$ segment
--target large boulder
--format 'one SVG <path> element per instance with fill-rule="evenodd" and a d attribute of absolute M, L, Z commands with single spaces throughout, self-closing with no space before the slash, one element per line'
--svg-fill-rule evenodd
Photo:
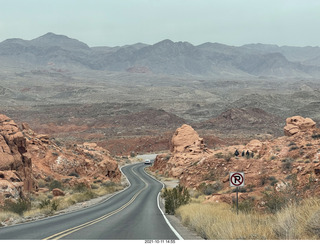
<path fill-rule="evenodd" d="M 186 124 L 185 124 L 176 130 L 172 138 L 171 142 L 170 151 L 173 153 L 180 153 L 187 152 L 191 153 L 193 152 L 198 153 L 205 149 L 206 147 L 204 143 L 202 138 L 200 138 L 197 132 L 190 126 Z"/>
<path fill-rule="evenodd" d="M 8 117 L 4 115 L 0 114 L 0 171 L 8 171 L 14 172 L 22 183 L 10 185 L 10 187 L 17 185 L 17 191 L 20 192 L 21 190 L 21 185 L 23 185 L 23 190 L 29 192 L 33 191 L 36 188 L 34 178 L 32 174 L 32 163 L 30 154 L 27 151 L 27 143 L 26 139 L 21 131 L 15 122 Z M 8 177 L 7 179 L 0 177 L 0 181 L 17 182 L 16 177 Z M 8 184 L 5 182 L 0 183 L 3 185 Z M 16 196 L 18 194 L 11 194 L 11 196 Z M 9 173 L 3 173 L 4 176 Z M 5 196 L 10 196 L 8 194 Z"/>
<path fill-rule="evenodd" d="M 294 116 L 286 119 L 286 125 L 284 128 L 284 134 L 287 136 L 291 136 L 296 134 L 300 132 L 305 132 L 310 131 L 314 129 L 316 124 L 312 119 L 308 118 L 304 118 L 300 116 Z"/>

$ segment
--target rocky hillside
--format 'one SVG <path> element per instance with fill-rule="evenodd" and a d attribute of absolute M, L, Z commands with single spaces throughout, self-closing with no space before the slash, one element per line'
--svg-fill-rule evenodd
<path fill-rule="evenodd" d="M 232 204 L 232 190 L 229 185 L 229 172 L 245 172 L 245 186 L 241 191 L 241 199 L 255 198 L 258 207 L 263 208 L 265 202 L 262 197 L 264 191 L 273 189 L 277 192 L 292 189 L 298 197 L 305 197 L 320 194 L 320 187 L 319 183 L 320 175 L 320 164 L 319 160 L 320 154 L 319 148 L 320 142 L 320 131 L 312 120 L 298 116 L 286 119 L 286 125 L 284 129 L 285 136 L 282 136 L 275 139 L 265 141 L 253 140 L 245 145 L 236 145 L 218 148 L 210 150 L 206 148 L 203 140 L 192 127 L 185 125 L 177 129 L 171 140 L 171 154 L 166 154 L 158 155 L 152 168 L 153 171 L 180 179 L 180 183 L 192 189 L 197 189 L 206 193 L 208 201 L 224 201 Z"/>
<path fill-rule="evenodd" d="M 267 134 L 278 135 L 283 132 L 278 128 L 284 123 L 280 118 L 261 109 L 257 108 L 248 107 L 246 108 L 234 108 L 230 109 L 211 119 L 201 122 L 193 124 L 193 128 L 201 130 L 214 130 L 222 132 L 226 135 L 238 135 L 245 137 L 245 135 L 263 134 Z"/>
<path fill-rule="evenodd" d="M 45 134 L 36 134 L 27 124 L 23 123 L 21 130 L 16 123 L 5 115 L 0 115 L 0 139 L 1 153 L 0 166 L 0 196 L 1 202 L 7 199 L 15 199 L 19 197 L 23 197 L 25 193 L 41 191 L 37 181 L 48 181 L 57 180 L 63 182 L 72 186 L 83 182 L 88 188 L 93 181 L 120 181 L 121 175 L 118 165 L 114 159 L 112 159 L 108 151 L 98 146 L 94 143 L 84 143 L 79 145 L 75 144 L 66 148 Z"/>
<path fill-rule="evenodd" d="M 319 59 L 320 55 L 319 47 L 312 48 L 282 47 L 267 45 L 247 45 L 239 47 L 229 46 L 217 43 L 205 43 L 201 45 L 195 46 L 187 42 L 174 42 L 170 40 L 164 40 L 152 45 L 142 44 L 137 44 L 111 48 L 107 47 L 90 48 L 86 44 L 63 35 L 57 35 L 53 33 L 49 33 L 29 41 L 16 38 L 6 40 L 0 43 L 0 58 L 7 66 L 24 68 L 39 67 L 50 67 L 55 70 L 78 69 L 103 70 L 136 73 L 148 73 L 178 75 L 188 75 L 224 77 L 245 77 L 260 76 L 283 77 L 319 77 L 320 73 Z"/>

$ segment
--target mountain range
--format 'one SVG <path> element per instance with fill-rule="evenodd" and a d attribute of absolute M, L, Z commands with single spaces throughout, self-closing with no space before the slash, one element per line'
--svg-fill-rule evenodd
<path fill-rule="evenodd" d="M 73 70 L 82 69 L 140 73 L 147 73 L 186 76 L 225 77 L 263 77 L 320 78 L 320 47 L 296 47 L 259 44 L 250 44 L 237 47 L 216 43 L 206 43 L 199 45 L 193 45 L 187 42 L 174 42 L 170 40 L 164 40 L 152 45 L 140 43 L 116 47 L 91 47 L 80 41 L 65 36 L 52 33 L 48 33 L 32 40 L 15 39 L 8 39 L 0 43 L 0 69 L 7 68 L 25 68 L 29 69 L 52 68 Z"/>

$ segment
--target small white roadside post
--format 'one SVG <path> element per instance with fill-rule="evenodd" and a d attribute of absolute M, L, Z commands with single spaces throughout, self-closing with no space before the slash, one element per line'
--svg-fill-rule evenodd
<path fill-rule="evenodd" d="M 230 172 L 229 177 L 230 187 L 236 187 L 236 200 L 237 214 L 238 216 L 238 195 L 239 187 L 245 186 L 244 185 L 244 172 Z"/>

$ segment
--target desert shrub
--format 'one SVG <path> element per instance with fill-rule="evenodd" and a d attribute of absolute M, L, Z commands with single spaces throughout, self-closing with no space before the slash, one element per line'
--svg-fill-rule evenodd
<path fill-rule="evenodd" d="M 38 182 L 38 186 L 41 188 L 43 188 L 47 186 L 47 184 L 43 179 L 39 179 Z"/>
<path fill-rule="evenodd" d="M 260 186 L 264 186 L 267 182 L 268 178 L 267 175 L 263 174 L 262 174 L 260 178 L 260 183 L 259 181 L 260 185 Z"/>
<path fill-rule="evenodd" d="M 291 151 L 299 149 L 299 147 L 295 146 L 293 146 L 289 148 L 289 151 Z"/>
<path fill-rule="evenodd" d="M 270 161 L 272 161 L 276 159 L 276 155 L 275 157 L 274 155 L 270 157 Z"/>
<path fill-rule="evenodd" d="M 91 189 L 98 189 L 99 187 L 99 186 L 95 184 L 91 184 Z"/>
<path fill-rule="evenodd" d="M 23 199 L 19 198 L 16 202 L 12 202 L 11 200 L 6 200 L 3 207 L 2 207 L 5 211 L 9 211 L 20 215 L 21 217 L 23 214 L 23 213 L 31 208 L 31 203 L 29 200 L 25 199 Z"/>
<path fill-rule="evenodd" d="M 101 185 L 101 186 L 106 187 L 111 187 L 116 186 L 116 183 L 111 181 L 105 181 L 107 182 L 103 182 Z"/>
<path fill-rule="evenodd" d="M 263 198 L 266 203 L 265 204 L 266 210 L 271 213 L 275 213 L 279 211 L 287 205 L 287 199 L 285 195 L 275 191 L 271 191 L 273 192 L 263 192 L 264 196 Z"/>
<path fill-rule="evenodd" d="M 44 199 L 43 201 L 42 199 L 39 205 L 39 208 L 42 209 L 49 206 L 51 202 L 51 200 L 49 199 Z"/>
<path fill-rule="evenodd" d="M 57 211 L 59 204 L 59 202 L 57 201 L 52 201 L 51 205 L 50 208 L 51 206 L 51 211 Z"/>
<path fill-rule="evenodd" d="M 222 189 L 223 189 L 223 184 L 220 182 L 214 182 L 216 183 L 205 185 L 203 186 L 202 189 L 203 194 L 208 195 L 210 195 L 219 191 Z"/>
<path fill-rule="evenodd" d="M 279 181 L 273 176 L 269 176 L 271 177 L 268 177 L 269 182 L 270 180 L 270 185 L 273 186 Z"/>
<path fill-rule="evenodd" d="M 224 153 L 220 152 L 218 153 L 217 153 L 214 155 L 215 157 L 221 159 L 219 158 L 223 158 L 223 154 Z"/>
<path fill-rule="evenodd" d="M 60 203 L 56 200 L 51 201 L 50 199 L 42 199 L 39 205 L 40 210 L 41 209 L 48 209 L 48 213 L 52 213 L 56 211 L 58 208 L 59 204 Z"/>
<path fill-rule="evenodd" d="M 49 183 L 49 189 L 50 191 L 54 189 L 55 188 L 63 189 L 63 186 L 61 182 L 56 180 L 53 180 L 53 181 Z"/>
<path fill-rule="evenodd" d="M 79 174 L 76 172 L 75 171 L 71 172 L 68 176 L 74 176 L 78 178 L 79 178 Z"/>
<path fill-rule="evenodd" d="M 204 181 L 209 180 L 213 181 L 216 180 L 216 175 L 214 171 L 212 170 L 211 169 L 208 173 L 203 176 L 203 179 Z"/>
<path fill-rule="evenodd" d="M 78 183 L 80 184 L 76 184 L 73 188 L 73 191 L 76 192 L 84 192 L 88 190 L 88 188 L 85 183 Z"/>
<path fill-rule="evenodd" d="M 292 168 L 293 159 L 291 158 L 286 158 L 282 160 L 282 170 L 291 170 Z"/>
<path fill-rule="evenodd" d="M 320 134 L 313 134 L 312 137 L 314 139 L 320 139 Z"/>
<path fill-rule="evenodd" d="M 179 207 L 183 205 L 188 204 L 190 201 L 190 195 L 187 189 L 184 187 L 180 185 L 177 186 L 171 190 L 168 190 L 166 187 L 164 190 L 162 196 L 165 200 L 165 210 L 167 214 L 171 214 L 171 215 L 175 214 L 175 210 Z"/>
<path fill-rule="evenodd" d="M 243 193 L 244 193 L 248 191 L 246 187 L 234 187 L 232 190 L 232 192 L 238 192 L 236 191 Z"/>
<path fill-rule="evenodd" d="M 238 203 L 238 210 L 245 213 L 249 213 L 253 211 L 254 211 L 255 204 L 254 203 L 254 198 L 250 197 L 252 198 L 249 198 Z M 236 208 L 236 202 L 233 202 L 233 206 L 232 206 L 235 211 Z"/>
<path fill-rule="evenodd" d="M 287 145 L 290 146 L 296 146 L 296 143 L 292 141 Z"/>

